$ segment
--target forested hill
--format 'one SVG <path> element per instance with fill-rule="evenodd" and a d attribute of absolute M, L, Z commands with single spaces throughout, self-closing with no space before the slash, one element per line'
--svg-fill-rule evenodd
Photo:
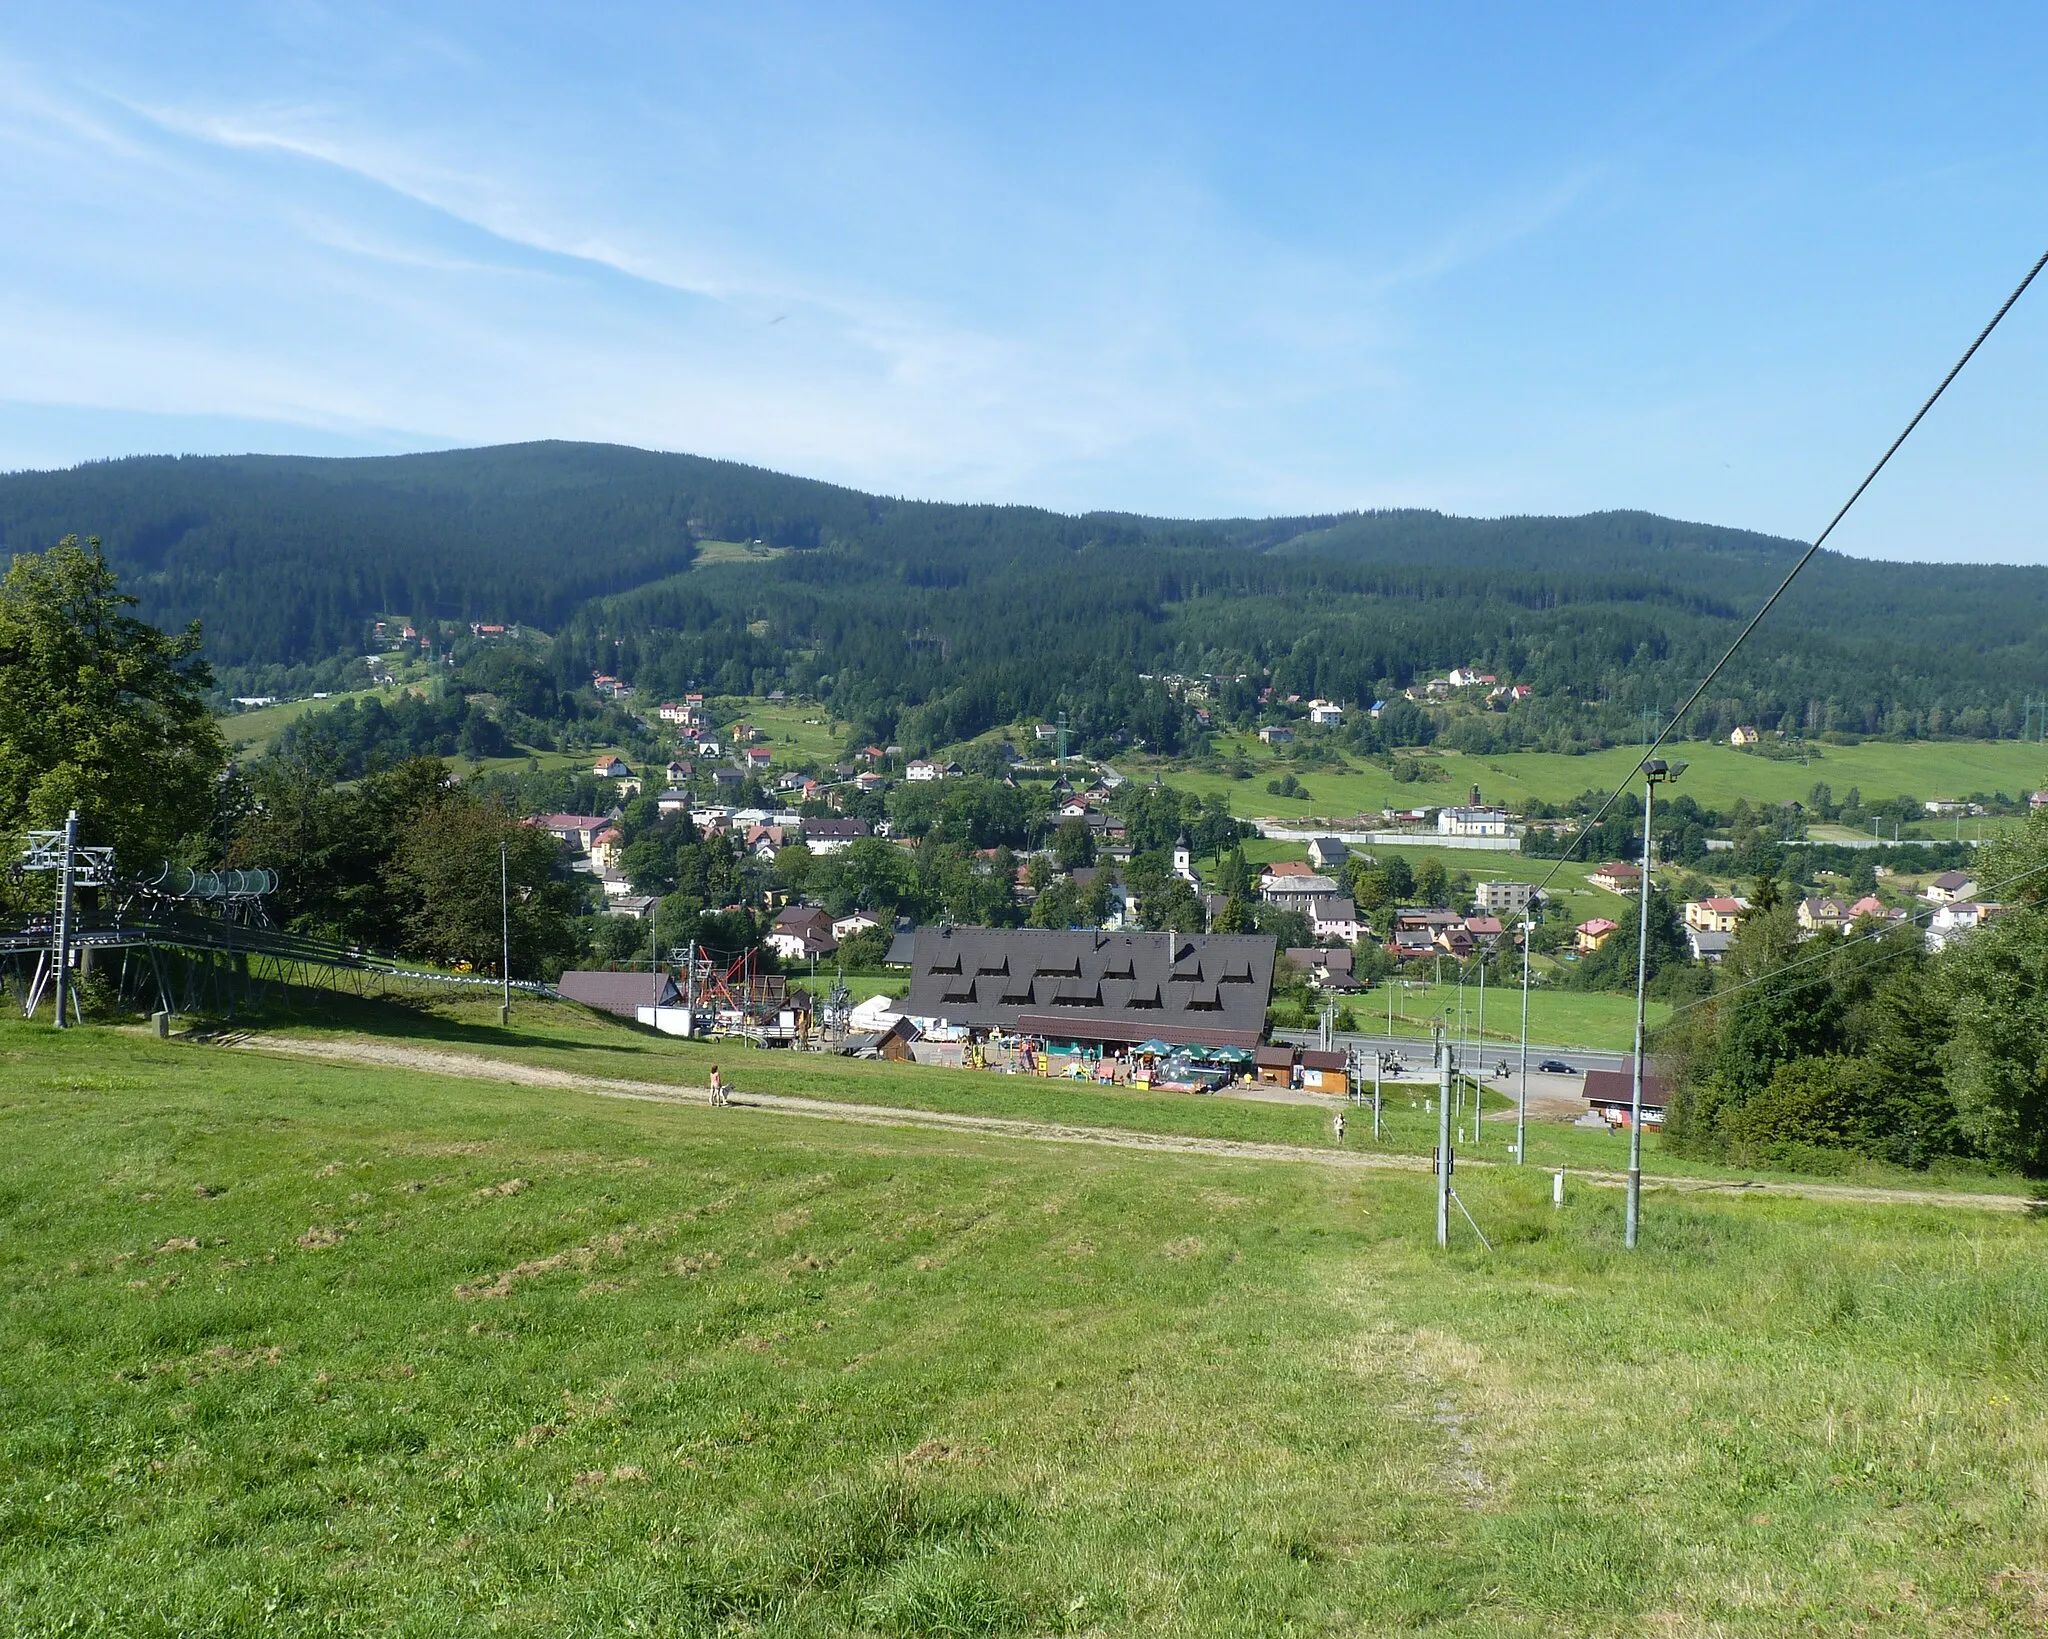
<path fill-rule="evenodd" d="M 558 633 L 549 664 L 565 688 L 603 668 L 655 690 L 816 688 L 877 732 L 936 743 L 1062 706 L 1100 731 L 1172 740 L 1176 727 L 1137 672 L 1248 673 L 1287 691 L 1358 701 L 1454 665 L 1474 665 L 1535 686 L 1539 698 L 1494 729 L 1515 744 L 1578 744 L 1675 702 L 1795 559 L 1800 543 L 1637 513 L 1475 520 L 1411 511 L 1257 520 L 1187 521 L 896 500 L 729 463 L 600 445 L 545 443 L 390 458 L 144 458 L 0 477 L 0 549 L 31 550 L 68 533 L 96 533 L 153 621 L 203 620 L 213 659 L 236 671 L 357 651 L 373 614 L 518 621 Z M 1761 719 L 1860 732 L 2017 734 L 2029 696 L 2048 692 L 2048 569 L 1881 564 L 1822 554 L 1703 709 L 1698 727 Z M 765 541 L 783 555 L 691 573 L 696 541 Z"/>

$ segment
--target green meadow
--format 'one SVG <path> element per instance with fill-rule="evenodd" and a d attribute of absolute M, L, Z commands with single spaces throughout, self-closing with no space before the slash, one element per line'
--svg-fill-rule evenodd
<path fill-rule="evenodd" d="M 1576 1186 L 1555 1211 L 1542 1173 L 1467 1169 L 1459 1188 L 1496 1248 L 1433 1249 L 1427 1176 L 836 1123 L 752 1109 L 624 1102 L 391 1069 L 313 1065 L 135 1035 L 0 1025 L 6 1350 L 0 1353 L 0 1609 L 11 1632 L 105 1635 L 496 1634 L 1923 1634 L 2040 1632 L 2048 1606 L 2047 1270 L 2038 1222 L 2016 1214 L 1651 1192 L 1642 1251 L 1623 1253 L 1614 1192 Z"/>
<path fill-rule="evenodd" d="M 1253 737 L 1230 736 L 1219 739 L 1219 751 L 1244 754 L 1255 771 L 1249 781 L 1197 770 L 1168 770 L 1163 777 L 1187 790 L 1226 794 L 1232 812 L 1244 817 L 1340 820 L 1363 813 L 1464 801 L 1475 783 L 1486 799 L 1513 805 L 1531 798 L 1560 803 L 1590 790 L 1610 791 L 1628 776 L 1640 757 L 1640 749 L 1620 748 L 1577 756 L 1537 752 L 1476 756 L 1453 751 L 1425 750 L 1417 755 L 1425 769 L 1440 771 L 1443 778 L 1401 783 L 1376 764 L 1352 760 L 1348 772 L 1298 771 Z M 2021 741 L 1866 742 L 1855 746 L 1819 745 L 1811 762 L 1772 760 L 1719 743 L 1683 743 L 1664 753 L 1690 763 L 1678 787 L 1708 807 L 1726 809 L 1741 797 L 1758 804 L 1805 799 L 1815 782 L 1827 782 L 1838 801 L 1856 787 L 1868 802 L 1907 794 L 1924 799 L 2001 791 L 2016 796 L 2048 784 L 2048 747 Z M 1306 797 L 1281 797 L 1266 792 L 1266 781 L 1294 771 Z M 1954 823 L 1928 822 L 1914 829 L 1934 838 L 1953 835 Z"/>

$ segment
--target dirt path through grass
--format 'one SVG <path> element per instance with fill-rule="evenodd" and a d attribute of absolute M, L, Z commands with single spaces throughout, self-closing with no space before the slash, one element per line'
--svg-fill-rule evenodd
<path fill-rule="evenodd" d="M 734 1095 L 733 1106 L 856 1124 L 935 1129 L 1044 1142 L 1373 1170 L 1428 1171 L 1427 1156 L 1216 1139 L 812 1099 L 750 1091 Z M 678 1104 L 706 1102 L 709 1089 L 579 1075 L 498 1058 L 376 1041 L 306 1040 L 250 1034 L 221 1038 L 218 1044 L 246 1050 L 582 1092 L 605 1097 Z M 1645 1175 L 1645 1185 L 1687 1193 L 1773 1194 L 1819 1201 L 1957 1207 L 2016 1212 L 2036 1210 L 2040 1203 L 2026 1196 L 1844 1185 L 1688 1178 Z M 1626 1179 L 1615 1172 L 1576 1169 L 1571 1176 L 1582 1182 L 1620 1188 Z M 1460 1157 L 1466 1166 L 1491 1167 L 1501 1163 Z"/>

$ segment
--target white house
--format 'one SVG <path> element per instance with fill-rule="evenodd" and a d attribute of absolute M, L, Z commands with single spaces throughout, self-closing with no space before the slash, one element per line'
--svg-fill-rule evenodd
<path fill-rule="evenodd" d="M 884 925 L 879 918 L 865 911 L 858 911 L 834 920 L 830 926 L 834 938 L 843 941 L 858 934 L 881 929 Z"/>
<path fill-rule="evenodd" d="M 1309 901 L 1307 911 L 1314 934 L 1319 941 L 1334 939 L 1346 944 L 1357 943 L 1364 930 L 1353 899 L 1343 896 L 1325 896 Z"/>
<path fill-rule="evenodd" d="M 1952 943 L 1966 936 L 1998 913 L 2003 907 L 1966 901 L 1942 904 L 1930 918 L 1925 937 L 1929 949 L 1939 952 Z"/>
<path fill-rule="evenodd" d="M 1493 807 L 1458 806 L 1441 809 L 1438 815 L 1438 834 L 1448 836 L 1481 837 L 1506 836 L 1512 834 L 1507 810 Z"/>
<path fill-rule="evenodd" d="M 1343 708 L 1337 703 L 1320 699 L 1309 701 L 1308 708 L 1309 719 L 1312 724 L 1325 725 L 1340 725 L 1343 717 Z"/>

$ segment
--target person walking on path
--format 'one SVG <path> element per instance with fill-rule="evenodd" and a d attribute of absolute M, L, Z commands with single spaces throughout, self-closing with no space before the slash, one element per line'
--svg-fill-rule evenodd
<path fill-rule="evenodd" d="M 724 1106 L 729 1102 L 724 1089 L 719 1068 L 715 1063 L 711 1068 L 709 1078 L 710 1104 L 714 1107 Z"/>

